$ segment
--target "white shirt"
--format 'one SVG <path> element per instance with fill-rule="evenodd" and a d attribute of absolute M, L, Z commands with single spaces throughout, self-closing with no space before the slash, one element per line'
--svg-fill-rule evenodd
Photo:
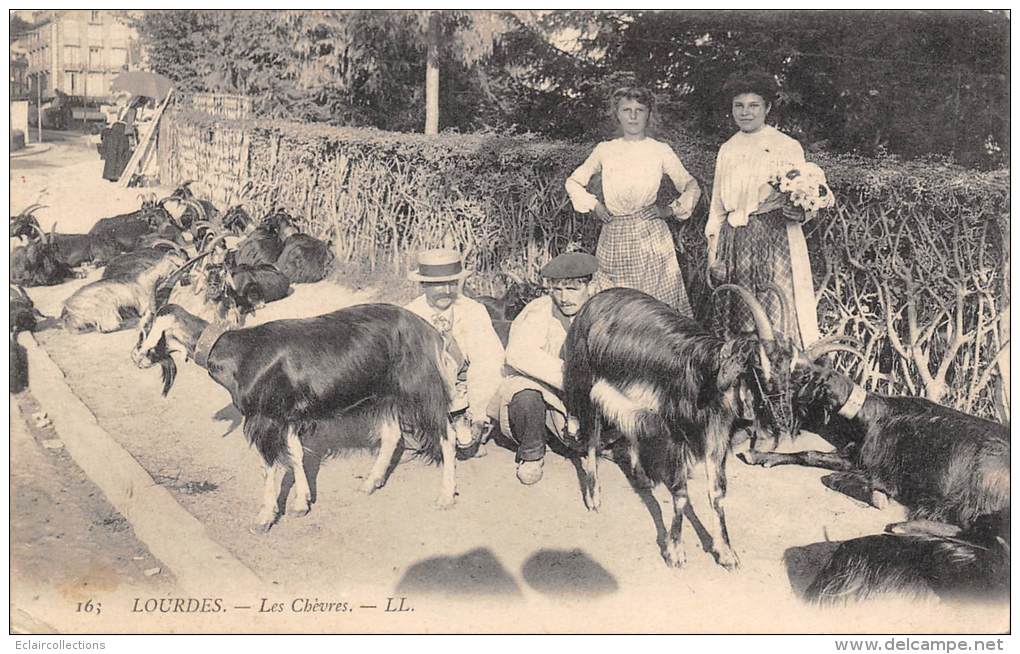
<path fill-rule="evenodd" d="M 441 312 L 430 306 L 422 294 L 407 304 L 405 308 L 418 315 L 435 327 L 440 328 L 439 322 L 444 321 L 450 325 L 450 332 L 468 363 L 467 380 L 468 412 L 474 420 L 484 420 L 489 403 L 497 391 L 502 380 L 502 368 L 504 361 L 504 350 L 501 342 L 493 327 L 488 313 L 484 305 L 462 295 L 457 297 L 449 308 Z"/>
<path fill-rule="evenodd" d="M 706 238 L 718 235 L 724 220 L 734 227 L 746 226 L 750 214 L 760 207 L 773 191 L 768 178 L 778 171 L 781 164 L 803 164 L 805 160 L 804 153 L 800 143 L 771 126 L 766 125 L 754 133 L 738 132 L 721 146 L 716 161 L 711 205 L 705 232 Z"/>
<path fill-rule="evenodd" d="M 647 137 L 638 141 L 627 141 L 621 138 L 599 143 L 583 164 L 571 174 L 565 186 L 575 210 L 580 213 L 589 213 L 596 205 L 598 199 L 585 188 L 593 175 L 601 170 L 603 195 L 606 207 L 611 214 L 619 216 L 631 214 L 654 204 L 664 174 L 670 177 L 678 191 L 682 192 L 692 178 L 670 146 L 654 139 Z M 700 195 L 688 192 L 683 199 L 683 204 L 692 209 Z M 687 195 L 694 195 L 692 200 Z"/>

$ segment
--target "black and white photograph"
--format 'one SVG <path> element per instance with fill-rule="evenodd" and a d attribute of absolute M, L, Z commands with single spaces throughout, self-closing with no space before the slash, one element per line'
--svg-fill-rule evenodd
<path fill-rule="evenodd" d="M 755 636 L 744 648 L 782 636 L 794 651 L 816 635 L 814 650 L 1003 650 L 1011 635 L 1010 408 L 1010 10 L 328 9 L 11 9 L 9 32 L 9 630 L 11 648 L 114 649 L 123 635 L 644 634 Z"/>

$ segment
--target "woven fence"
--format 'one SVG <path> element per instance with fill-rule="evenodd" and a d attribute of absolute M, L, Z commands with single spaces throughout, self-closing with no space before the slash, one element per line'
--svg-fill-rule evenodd
<path fill-rule="evenodd" d="M 593 251 L 598 229 L 592 219 L 573 212 L 562 181 L 590 152 L 590 145 L 488 135 L 444 135 L 439 137 L 259 120 L 237 121 L 176 106 L 162 122 L 159 157 L 163 184 L 174 185 L 189 180 L 219 207 L 241 203 L 256 217 L 277 206 L 300 218 L 304 232 L 332 240 L 338 260 L 403 273 L 418 249 L 441 245 L 459 248 L 477 272 L 474 281 L 480 291 L 498 293 L 507 276 L 537 281 L 539 268 L 554 255 L 575 247 Z M 867 358 L 853 373 L 871 390 L 923 396 L 980 415 L 1008 420 L 1009 171 L 978 173 L 944 163 L 865 160 L 820 155 L 812 158 L 826 170 L 839 203 L 807 226 L 822 331 L 857 337 L 865 346 Z M 703 234 L 716 148 L 680 136 L 667 139 L 702 185 L 704 200 L 691 221 L 671 224 L 692 303 L 707 321 L 711 302 L 704 279 L 705 251 Z M 660 201 L 667 202 L 676 193 L 665 183 Z"/>

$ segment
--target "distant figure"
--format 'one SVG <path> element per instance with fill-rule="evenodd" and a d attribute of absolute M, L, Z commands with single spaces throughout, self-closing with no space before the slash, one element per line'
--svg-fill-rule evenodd
<path fill-rule="evenodd" d="M 118 120 L 111 126 L 103 142 L 103 147 L 105 162 L 103 173 L 103 178 L 112 181 L 118 181 L 132 155 L 134 147 L 137 142 L 135 127 L 136 116 L 139 108 L 147 99 L 137 95 L 127 103 L 121 113 Z"/>

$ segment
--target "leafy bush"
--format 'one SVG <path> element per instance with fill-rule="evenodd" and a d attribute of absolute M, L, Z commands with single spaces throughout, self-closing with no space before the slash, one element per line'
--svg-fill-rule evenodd
<path fill-rule="evenodd" d="M 566 177 L 588 154 L 592 146 L 492 134 L 444 135 L 437 137 L 264 120 L 242 123 L 175 111 L 164 120 L 160 140 L 161 174 L 166 185 L 192 178 L 205 182 L 214 200 L 226 204 L 242 201 L 257 215 L 279 206 L 299 217 L 308 233 L 332 240 L 339 261 L 402 273 L 420 248 L 452 246 L 466 253 L 482 293 L 499 293 L 506 276 L 536 281 L 538 270 L 554 255 L 572 248 L 595 251 L 596 222 L 573 211 L 562 185 Z M 1008 397 L 997 384 L 1001 352 L 1009 341 L 1003 311 L 1008 309 L 1008 171 L 974 172 L 944 163 L 820 156 L 808 156 L 824 168 L 839 202 L 807 226 L 822 332 L 856 336 L 866 345 L 866 362 L 852 366 L 869 389 L 921 395 L 982 415 L 1003 417 Z M 710 307 L 704 279 L 705 251 L 703 234 L 716 148 L 680 134 L 663 135 L 703 187 L 703 201 L 689 222 L 671 224 L 694 307 Z M 664 183 L 660 200 L 667 203 L 675 191 Z M 589 187 L 599 193 L 598 178 Z"/>

